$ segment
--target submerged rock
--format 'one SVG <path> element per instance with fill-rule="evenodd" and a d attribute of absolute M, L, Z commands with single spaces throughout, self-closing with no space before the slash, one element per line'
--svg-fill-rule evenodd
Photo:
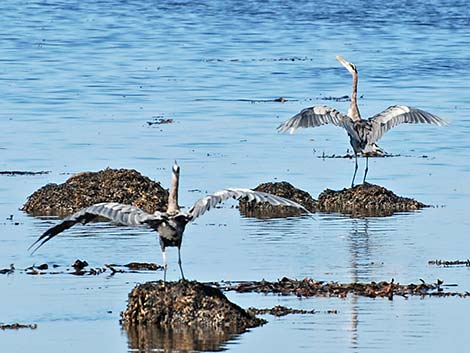
<path fill-rule="evenodd" d="M 265 323 L 263 319 L 258 319 L 227 299 L 219 289 L 208 286 L 195 281 L 168 282 L 159 281 L 150 282 L 136 286 L 129 295 L 128 307 L 121 315 L 124 326 L 145 325 L 155 325 L 160 328 L 170 329 L 193 328 L 213 330 L 221 330 L 231 332 L 242 332 L 248 328 L 259 326 Z"/>
<path fill-rule="evenodd" d="M 270 182 L 261 184 L 254 189 L 254 190 L 268 193 L 283 197 L 299 203 L 311 212 L 315 212 L 316 208 L 316 202 L 309 193 L 296 188 L 287 182 L 283 181 L 284 182 Z M 275 206 L 266 202 L 256 203 L 253 201 L 249 202 L 241 200 L 239 208 L 241 213 L 248 216 L 253 216 L 261 218 L 284 217 L 298 215 L 302 212 L 291 207 L 283 206 Z"/>
<path fill-rule="evenodd" d="M 335 212 L 349 214 L 356 217 L 369 216 L 385 216 L 390 215 L 396 212 L 413 211 L 429 206 L 410 198 L 402 197 L 398 196 L 391 191 L 383 187 L 376 185 L 367 183 L 337 191 L 326 189 L 319 196 L 317 201 L 311 195 L 304 191 L 296 188 L 287 182 L 277 182 L 260 184 L 255 190 L 260 191 L 267 192 L 290 199 L 302 205 L 312 212 Z M 262 218 L 297 215 L 299 211 L 283 206 L 275 206 L 265 203 L 256 204 L 252 202 L 240 201 L 240 210 L 243 214 Z"/>
<path fill-rule="evenodd" d="M 117 202 L 127 204 L 131 204 L 151 213 L 157 210 L 162 210 L 167 206 L 168 192 L 157 182 L 152 181 L 135 170 L 125 169 L 107 169 L 97 172 L 85 172 L 74 175 L 62 184 L 49 184 L 41 188 L 32 194 L 22 208 L 25 212 L 36 215 L 53 215 L 66 216 L 83 208 L 99 202 Z"/>

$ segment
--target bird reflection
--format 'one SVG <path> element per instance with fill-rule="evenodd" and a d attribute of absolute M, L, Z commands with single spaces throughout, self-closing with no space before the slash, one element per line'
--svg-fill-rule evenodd
<path fill-rule="evenodd" d="M 369 227 L 369 218 L 352 219 L 352 229 L 348 238 L 350 245 L 350 264 L 351 282 L 356 283 L 364 280 L 364 276 L 369 277 L 370 252 L 368 231 Z M 351 335 L 350 338 L 350 348 L 354 350 L 358 348 L 358 338 L 359 310 L 357 301 L 358 297 L 354 294 L 350 296 L 351 310 L 351 320 L 348 329 Z"/>

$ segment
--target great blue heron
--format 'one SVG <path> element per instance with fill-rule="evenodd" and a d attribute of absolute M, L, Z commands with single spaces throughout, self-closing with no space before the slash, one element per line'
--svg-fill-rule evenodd
<path fill-rule="evenodd" d="M 164 281 L 166 281 L 166 274 L 167 264 L 165 251 L 166 247 L 176 246 L 178 250 L 178 262 L 182 278 L 184 278 L 181 262 L 181 256 L 180 249 L 183 235 L 186 225 L 212 208 L 230 198 L 239 199 L 245 198 L 249 201 L 262 202 L 267 202 L 274 205 L 281 205 L 295 207 L 309 213 L 303 206 L 293 201 L 267 193 L 254 191 L 249 189 L 223 189 L 200 199 L 186 212 L 182 212 L 178 204 L 178 192 L 180 169 L 175 161 L 172 170 L 172 180 L 169 195 L 167 211 L 150 214 L 134 206 L 112 202 L 95 204 L 85 208 L 67 217 L 60 223 L 49 229 L 38 238 L 29 248 L 30 249 L 37 245 L 32 254 L 48 241 L 65 230 L 78 223 L 86 224 L 99 216 L 107 218 L 117 223 L 132 226 L 146 225 L 158 232 L 163 257 Z"/>
<path fill-rule="evenodd" d="M 363 182 L 365 182 L 368 170 L 368 155 L 374 153 L 383 152 L 376 143 L 388 130 L 401 123 L 423 123 L 434 124 L 440 126 L 446 126 L 447 122 L 433 114 L 416 108 L 402 105 L 397 105 L 391 106 L 380 113 L 366 120 L 361 118 L 357 104 L 357 93 L 358 73 L 355 65 L 348 62 L 339 56 L 335 57 L 352 75 L 353 80 L 351 100 L 347 115 L 345 115 L 333 108 L 326 106 L 315 106 L 304 109 L 299 113 L 283 123 L 277 128 L 281 133 L 290 130 L 291 134 L 299 127 L 307 128 L 320 126 L 326 124 L 332 124 L 344 128 L 347 132 L 350 138 L 350 143 L 354 150 L 355 162 L 355 169 L 351 186 L 353 187 L 356 174 L 358 168 L 357 155 L 361 152 L 366 158 L 366 164 Z"/>

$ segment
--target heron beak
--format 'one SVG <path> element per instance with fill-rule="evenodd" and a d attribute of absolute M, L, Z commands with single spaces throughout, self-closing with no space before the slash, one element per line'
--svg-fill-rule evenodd
<path fill-rule="evenodd" d="M 336 56 L 336 59 L 352 74 L 354 74 L 355 73 L 351 66 L 351 63 L 348 62 L 341 57 L 340 56 Z"/>

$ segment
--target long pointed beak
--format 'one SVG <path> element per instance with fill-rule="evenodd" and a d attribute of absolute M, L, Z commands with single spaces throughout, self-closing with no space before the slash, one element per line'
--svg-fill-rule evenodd
<path fill-rule="evenodd" d="M 354 74 L 354 70 L 351 68 L 351 64 L 341 57 L 340 56 L 336 56 L 336 58 L 348 71 L 352 74 Z"/>

